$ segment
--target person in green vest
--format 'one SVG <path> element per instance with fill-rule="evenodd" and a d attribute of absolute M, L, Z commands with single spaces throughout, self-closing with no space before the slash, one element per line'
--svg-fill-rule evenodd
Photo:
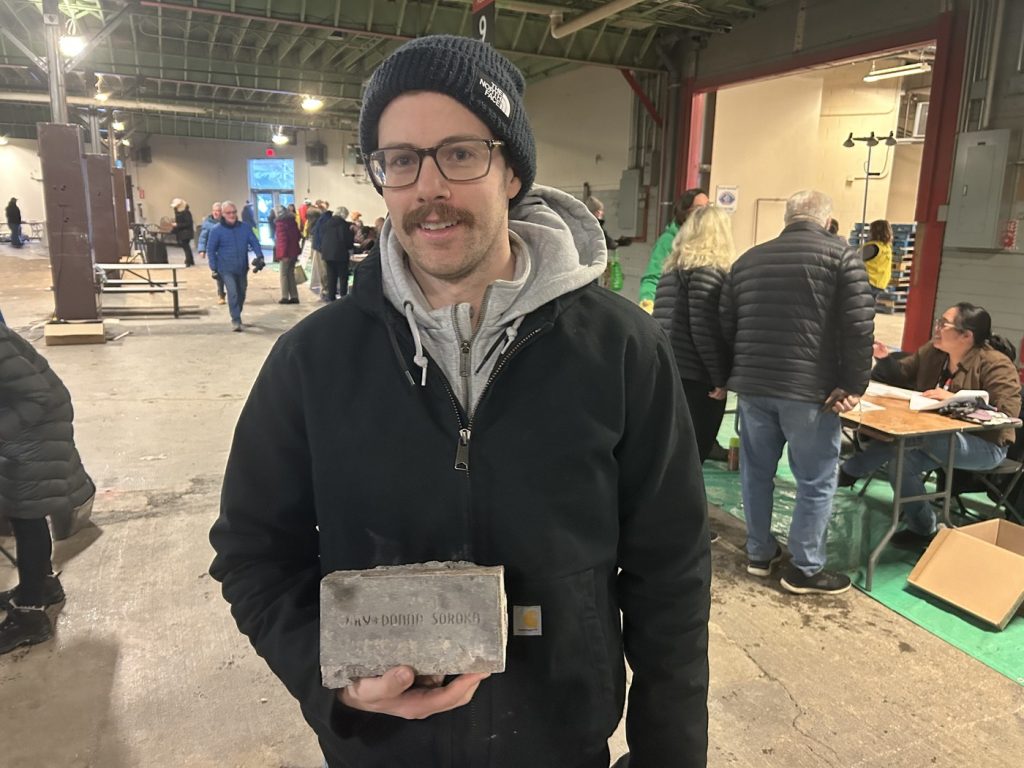
<path fill-rule="evenodd" d="M 876 297 L 887 289 L 891 279 L 892 267 L 892 253 L 893 230 L 888 220 L 877 220 L 870 223 L 869 231 L 869 239 L 862 247 L 861 252 L 867 272 L 872 294 Z"/>
<path fill-rule="evenodd" d="M 662 274 L 663 263 L 671 250 L 673 240 L 692 209 L 708 205 L 709 199 L 705 190 L 694 188 L 686 191 L 677 201 L 673 210 L 673 218 L 656 242 L 651 254 L 647 267 L 641 281 L 639 296 L 639 306 L 649 313 L 653 312 L 655 293 Z"/>

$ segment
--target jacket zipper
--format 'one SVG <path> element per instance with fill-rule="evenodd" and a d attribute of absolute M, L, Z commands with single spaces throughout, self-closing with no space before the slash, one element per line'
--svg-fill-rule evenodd
<path fill-rule="evenodd" d="M 457 311 L 458 305 L 452 305 L 452 313 L 453 327 L 459 342 L 460 354 L 459 375 L 463 382 L 464 400 L 467 412 L 472 411 L 471 390 L 472 371 L 471 358 L 472 347 L 483 325 L 483 321 L 492 287 L 488 286 L 482 299 L 476 323 L 476 327 L 468 340 L 463 339 L 459 327 Z"/>
<path fill-rule="evenodd" d="M 459 424 L 459 433 L 456 453 L 455 470 L 470 472 L 469 453 L 473 426 L 476 416 L 475 411 L 467 423 L 464 422 L 451 389 L 445 385 Z M 480 398 L 481 401 L 490 388 L 494 380 L 507 363 L 521 348 L 542 331 L 541 327 L 537 328 L 524 337 L 520 339 L 503 355 L 499 359 L 483 387 Z"/>

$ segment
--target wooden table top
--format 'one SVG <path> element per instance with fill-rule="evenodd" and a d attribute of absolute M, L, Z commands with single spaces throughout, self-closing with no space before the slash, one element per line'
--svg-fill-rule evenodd
<path fill-rule="evenodd" d="M 106 270 L 118 270 L 127 271 L 136 270 L 140 271 L 153 270 L 180 270 L 186 268 L 186 265 L 182 264 L 150 263 L 140 262 L 118 262 L 116 263 L 95 263 L 94 266 Z"/>
<path fill-rule="evenodd" d="M 910 411 L 909 402 L 901 399 L 867 395 L 862 400 L 882 406 L 884 410 L 861 411 L 859 408 L 840 414 L 842 420 L 891 437 L 909 437 L 957 432 L 973 432 L 996 428 L 993 427 L 950 418 L 933 411 Z"/>

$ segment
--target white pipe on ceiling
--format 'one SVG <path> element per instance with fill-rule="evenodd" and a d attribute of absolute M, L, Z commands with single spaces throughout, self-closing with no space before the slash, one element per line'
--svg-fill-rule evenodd
<path fill-rule="evenodd" d="M 551 14 L 551 23 L 550 33 L 553 38 L 560 39 L 637 5 L 644 0 L 614 0 L 601 7 L 575 17 L 566 22 L 562 21 L 563 16 L 561 12 Z"/>
<path fill-rule="evenodd" d="M 79 106 L 85 106 L 109 109 L 115 108 L 128 110 L 135 109 L 164 112 L 174 112 L 199 115 L 207 114 L 208 110 L 202 107 L 138 101 L 110 98 L 104 102 L 100 103 L 90 97 L 74 96 L 67 96 L 67 103 Z M 0 101 L 19 103 L 36 103 L 49 104 L 49 95 L 40 93 L 28 93 L 6 92 L 0 94 Z"/>

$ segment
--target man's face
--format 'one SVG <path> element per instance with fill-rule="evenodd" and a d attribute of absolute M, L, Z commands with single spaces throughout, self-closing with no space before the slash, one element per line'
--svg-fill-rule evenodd
<path fill-rule="evenodd" d="M 503 250 L 508 238 L 508 201 L 519 193 L 522 184 L 505 162 L 500 149 L 494 148 L 489 174 L 475 181 L 455 182 L 446 180 L 431 157 L 423 158 L 418 180 L 408 187 L 382 190 L 396 235 L 415 268 L 439 280 L 456 282 L 484 267 Z M 378 128 L 378 148 L 430 148 L 454 139 L 494 139 L 493 134 L 477 116 L 451 97 L 433 92 L 415 92 L 401 95 L 390 103 L 381 115 Z"/>
<path fill-rule="evenodd" d="M 237 210 L 234 206 L 226 206 L 222 208 L 222 214 L 225 221 L 230 224 L 236 223 L 238 215 Z"/>
<path fill-rule="evenodd" d="M 211 214 L 214 219 L 219 220 L 222 215 L 222 207 L 219 205 L 214 205 L 211 210 Z"/>

